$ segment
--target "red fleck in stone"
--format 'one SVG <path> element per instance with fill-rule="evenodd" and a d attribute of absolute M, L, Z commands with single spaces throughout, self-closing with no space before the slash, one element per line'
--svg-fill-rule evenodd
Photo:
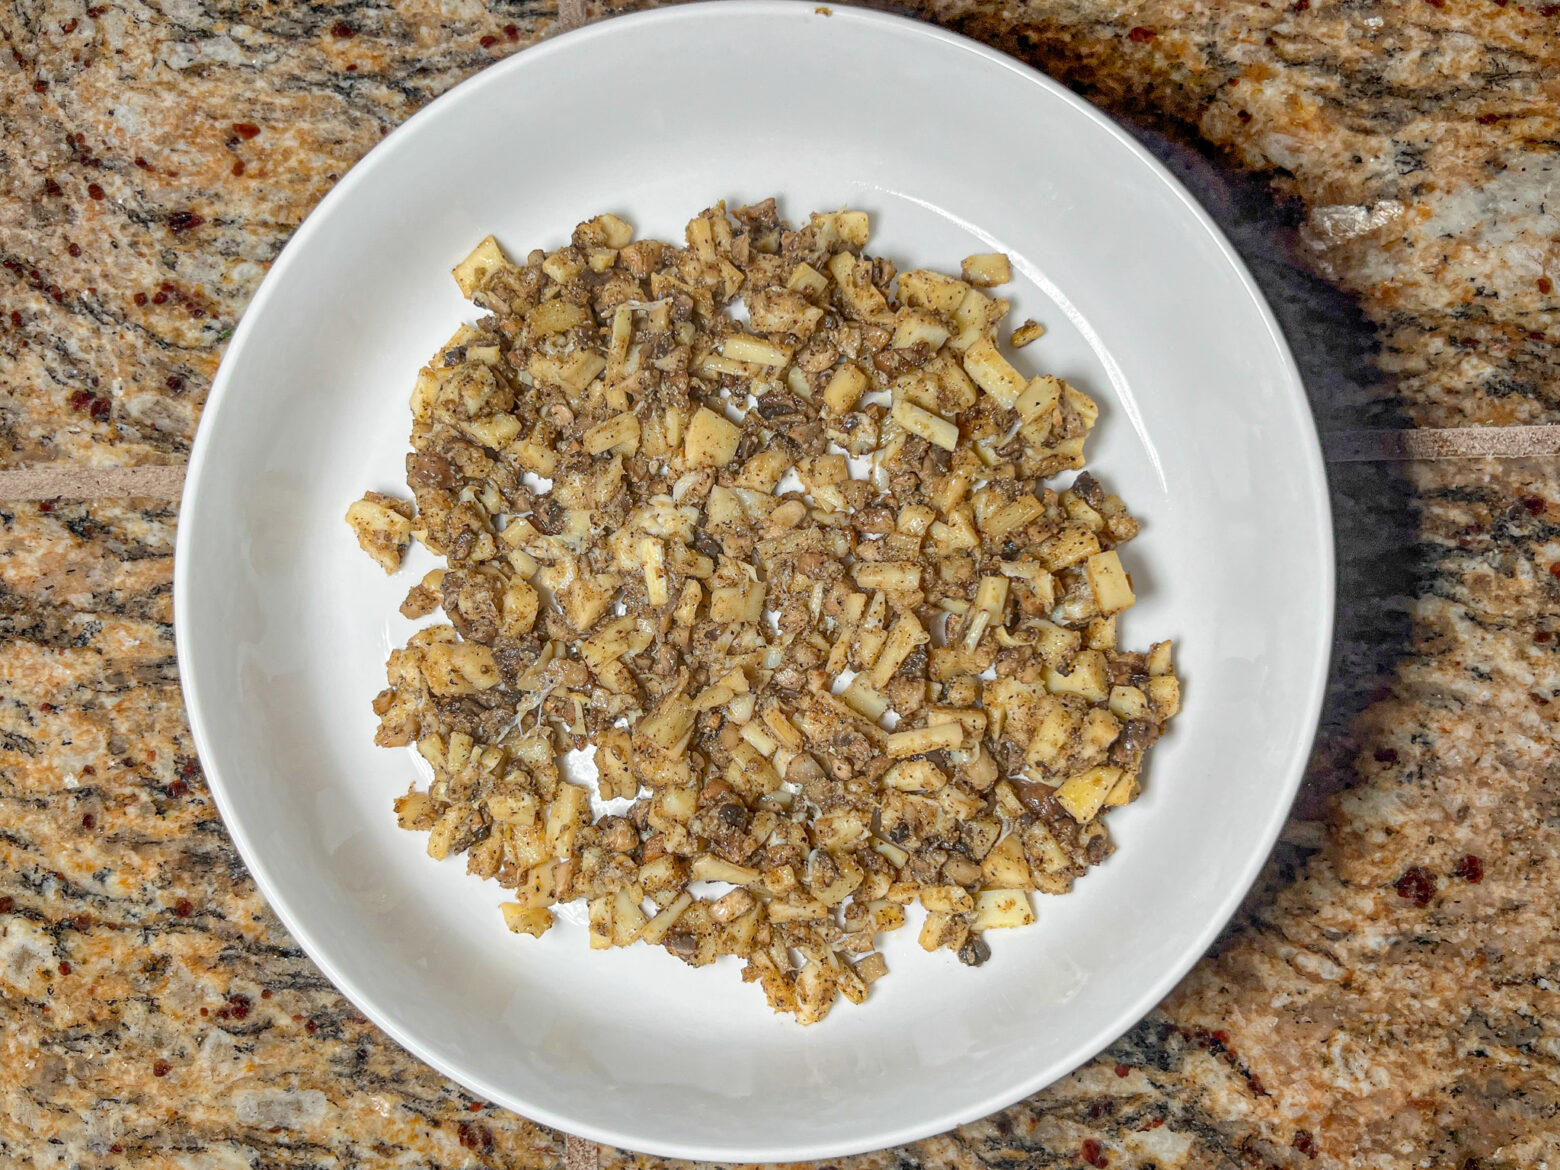
<path fill-rule="evenodd" d="M 256 124 L 245 122 L 233 124 L 232 128 L 235 133 L 245 140 L 252 139 L 258 135 L 261 131 L 260 127 Z"/>
<path fill-rule="evenodd" d="M 349 63 L 345 68 L 347 72 L 356 72 L 358 68 L 357 63 Z"/>
<path fill-rule="evenodd" d="M 1312 1160 L 1316 1157 L 1317 1151 L 1313 1135 L 1307 1130 L 1301 1129 L 1296 1131 L 1292 1141 L 1292 1147 Z"/>
<path fill-rule="evenodd" d="M 1537 281 L 1538 290 L 1542 293 L 1546 295 L 1550 294 L 1553 290 L 1553 281 L 1548 276 L 1540 276 Z"/>
<path fill-rule="evenodd" d="M 1127 1077 L 1131 1071 L 1131 1067 L 1125 1064 L 1117 1063 L 1114 1068 L 1115 1075 L 1121 1078 Z"/>
<path fill-rule="evenodd" d="M 1454 876 L 1475 884 L 1481 882 L 1484 875 L 1482 861 L 1478 856 L 1470 854 L 1465 856 L 1458 861 L 1453 871 Z"/>
<path fill-rule="evenodd" d="M 107 10 L 106 6 L 91 6 L 86 9 L 86 14 L 92 18 L 96 18 L 104 14 Z"/>
<path fill-rule="evenodd" d="M 245 1019 L 251 1010 L 252 1002 L 248 996 L 239 994 L 228 997 L 228 1006 L 233 1018 L 240 1020 Z"/>
<path fill-rule="evenodd" d="M 1426 2 L 1437 8 L 1443 8 L 1446 0 L 1426 0 Z"/>
<path fill-rule="evenodd" d="M 1555 577 L 1560 578 L 1560 562 L 1557 562 L 1550 565 L 1549 572 Z"/>
<path fill-rule="evenodd" d="M 1091 1138 L 1084 1141 L 1081 1146 L 1079 1153 L 1081 1158 L 1090 1165 L 1100 1169 L 1108 1166 L 1108 1160 L 1099 1142 Z"/>
<path fill-rule="evenodd" d="M 144 157 L 138 156 L 134 160 L 134 165 L 141 169 L 146 170 L 150 170 L 150 165 Z"/>
<path fill-rule="evenodd" d="M 148 298 L 144 292 L 137 292 L 133 298 L 135 304 L 139 306 L 143 306 L 147 304 Z"/>
<path fill-rule="evenodd" d="M 57 505 L 58 499 L 41 501 L 38 506 L 39 511 L 43 513 L 52 513 Z"/>
<path fill-rule="evenodd" d="M 199 1014 L 204 1017 L 209 1015 L 209 1010 L 205 1007 L 201 1007 L 199 1010 Z"/>
<path fill-rule="evenodd" d="M 204 218 L 190 211 L 178 211 L 170 214 L 167 221 L 169 229 L 176 234 L 180 234 L 198 227 L 205 223 Z"/>
<path fill-rule="evenodd" d="M 20 311 L 16 310 L 10 311 L 10 317 L 13 327 L 17 328 L 21 328 L 23 321 Z"/>
<path fill-rule="evenodd" d="M 1542 497 L 1534 496 L 1526 496 L 1521 498 L 1520 502 L 1531 514 L 1536 515 L 1542 513 L 1547 505 L 1547 503 Z"/>
<path fill-rule="evenodd" d="M 305 1025 L 305 1030 L 308 1035 L 315 1035 L 318 1029 L 318 1026 L 315 1021 L 311 1019 Z"/>
<path fill-rule="evenodd" d="M 512 24 L 506 24 L 503 29 L 504 35 L 510 41 L 515 43 L 518 39 L 519 31 L 516 25 Z"/>
<path fill-rule="evenodd" d="M 99 419 L 109 414 L 111 409 L 111 404 L 109 400 L 105 398 L 97 398 L 92 403 L 90 409 L 90 416 L 94 419 Z"/>
<path fill-rule="evenodd" d="M 95 775 L 95 767 L 91 765 L 87 765 L 82 768 L 83 775 Z"/>
<path fill-rule="evenodd" d="M 479 43 L 483 49 L 490 48 L 498 42 L 499 38 L 491 35 L 486 35 L 481 37 Z"/>
<path fill-rule="evenodd" d="M 6 914 L 13 913 L 15 906 L 15 901 L 13 897 L 9 896 L 0 896 L 0 913 Z"/>
<path fill-rule="evenodd" d="M 1539 631 L 1534 633 L 1532 640 L 1536 643 L 1542 644 L 1550 641 L 1552 636 L 1550 632 L 1546 631 Z"/>
<path fill-rule="evenodd" d="M 330 33 L 337 39 L 350 39 L 356 35 L 357 29 L 351 24 L 345 20 L 338 20 L 331 26 Z"/>
<path fill-rule="evenodd" d="M 165 383 L 169 389 L 176 393 L 182 391 L 185 385 L 185 379 L 180 375 L 174 374 L 167 377 Z M 190 763 L 186 763 L 183 768 L 185 774 L 189 774 Z"/>
<path fill-rule="evenodd" d="M 245 164 L 242 158 L 234 161 L 231 170 L 232 175 L 236 177 L 242 176 L 245 172 Z"/>
<path fill-rule="evenodd" d="M 38 93 L 44 93 L 48 88 L 48 81 L 40 79 L 35 81 L 33 84 L 33 90 Z"/>
<path fill-rule="evenodd" d="M 93 200 L 100 201 L 105 198 L 105 193 L 101 186 L 95 183 L 91 183 L 87 188 L 88 194 Z"/>
<path fill-rule="evenodd" d="M 87 411 L 94 400 L 93 394 L 83 390 L 77 390 L 71 394 L 68 401 L 72 409 L 81 412 Z"/>
<path fill-rule="evenodd" d="M 54 179 L 50 178 L 45 180 L 44 187 L 46 195 L 58 197 L 63 193 L 60 184 Z"/>
<path fill-rule="evenodd" d="M 1292 11 L 1297 12 L 1302 12 L 1308 10 L 1310 6 L 1310 0 L 1296 0 L 1292 7 Z"/>
<path fill-rule="evenodd" d="M 79 23 L 76 18 L 72 18 L 67 22 L 61 25 L 61 32 L 67 35 L 75 31 Z"/>
<path fill-rule="evenodd" d="M 261 994 L 261 998 L 267 1000 L 272 998 L 273 994 L 272 990 L 267 988 L 262 990 Z"/>
<path fill-rule="evenodd" d="M 187 794 L 188 789 L 184 782 L 180 779 L 176 779 L 168 785 L 166 791 L 169 796 L 175 798 L 181 797 Z"/>
<path fill-rule="evenodd" d="M 189 310 L 189 314 L 192 319 L 199 319 L 205 317 L 205 310 L 198 307 L 193 307 Z"/>
<path fill-rule="evenodd" d="M 1240 122 L 1247 123 L 1252 120 L 1252 116 L 1249 111 L 1243 109 L 1237 112 L 1237 117 Z"/>
<path fill-rule="evenodd" d="M 1560 5 L 1554 4 L 1548 4 L 1539 7 L 1537 10 L 1539 15 L 1546 17 L 1552 17 L 1560 13 Z"/>
<path fill-rule="evenodd" d="M 475 1102 L 470 1103 L 467 1108 L 469 1112 L 480 1112 L 483 1107 L 481 1102 Z"/>
<path fill-rule="evenodd" d="M 159 1058 L 153 1063 L 153 1075 L 159 1078 L 165 1076 L 171 1071 L 172 1067 L 170 1063 L 163 1059 Z"/>
<path fill-rule="evenodd" d="M 160 291 L 151 296 L 152 303 L 160 305 L 166 303 L 168 297 L 166 293 Z"/>
<path fill-rule="evenodd" d="M 1398 762 L 1399 758 L 1398 753 L 1393 748 L 1379 748 L 1374 751 L 1373 756 L 1376 761 L 1381 763 L 1394 764 Z"/>
<path fill-rule="evenodd" d="M 82 250 L 79 244 L 73 242 L 68 245 L 67 252 L 73 257 L 78 257 L 82 254 Z"/>
<path fill-rule="evenodd" d="M 1147 43 L 1153 40 L 1157 36 L 1156 32 L 1145 27 L 1137 26 L 1130 30 L 1128 35 L 1130 40 L 1136 43 Z"/>
<path fill-rule="evenodd" d="M 69 975 L 73 972 L 73 968 L 69 961 L 61 961 L 58 966 L 59 973 L 62 975 Z"/>
<path fill-rule="evenodd" d="M 1150 1130 L 1163 1126 L 1165 1118 L 1159 1117 L 1146 1122 L 1141 1128 L 1143 1130 Z"/>
<path fill-rule="evenodd" d="M 95 828 L 96 823 L 94 814 L 88 813 L 83 815 L 82 820 L 82 827 L 89 830 Z"/>
<path fill-rule="evenodd" d="M 1412 901 L 1417 906 L 1423 908 L 1429 904 L 1437 888 L 1437 881 L 1434 875 L 1423 867 L 1415 866 L 1404 873 L 1394 885 L 1399 897 Z"/>
<path fill-rule="evenodd" d="M 193 903 L 187 898 L 180 898 L 175 904 L 173 908 L 174 913 L 177 917 L 184 918 L 190 917 L 194 913 L 195 907 Z"/>

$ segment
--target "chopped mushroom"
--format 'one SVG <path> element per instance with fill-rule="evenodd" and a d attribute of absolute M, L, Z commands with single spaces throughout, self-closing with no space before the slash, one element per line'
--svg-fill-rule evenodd
<path fill-rule="evenodd" d="M 775 1009 L 813 1023 L 842 998 L 859 1003 L 886 971 L 875 936 L 907 925 L 906 907 L 919 900 L 926 913 L 919 941 L 977 967 L 993 954 L 983 932 L 1032 922 L 1031 892 L 1061 893 L 1112 850 L 1103 817 L 1137 796 L 1145 755 L 1181 703 L 1168 642 L 1134 654 L 1118 646 L 1118 616 L 1136 600 L 1120 547 L 1138 531 L 1124 504 L 1086 473 L 1060 492 L 1045 481 L 1080 467 L 1097 406 L 1065 381 L 1021 373 L 997 341 L 1008 303 L 982 291 L 1012 278 L 1006 255 L 969 256 L 959 278 L 865 256 L 870 223 L 862 211 L 824 212 L 793 228 L 769 201 L 731 213 L 718 204 L 691 220 L 682 246 L 640 239 L 613 214 L 584 221 L 564 246 L 515 260 L 490 236 L 454 272 L 460 287 L 487 315 L 457 331 L 415 379 L 407 479 L 416 504 L 371 492 L 347 513 L 362 546 L 390 573 L 415 537 L 444 562 L 406 595 L 405 616 L 444 615 L 390 655 L 376 743 L 417 748 L 433 781 L 395 801 L 401 827 L 426 833 L 432 857 L 465 853 L 469 869 L 512 892 L 502 914 L 513 932 L 542 936 L 558 902 L 586 902 L 592 949 L 650 943 L 696 967 L 736 954 Z M 558 757 L 590 748 L 599 778 L 595 794 L 563 777 Z M 1014 348 L 1039 335 L 1030 321 L 1009 338 Z"/>

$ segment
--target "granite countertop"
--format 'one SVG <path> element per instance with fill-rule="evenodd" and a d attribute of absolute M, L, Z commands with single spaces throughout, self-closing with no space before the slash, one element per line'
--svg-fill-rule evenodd
<path fill-rule="evenodd" d="M 948 1135 L 842 1166 L 1522 1167 L 1560 1159 L 1560 941 L 1560 765 L 1553 703 L 1560 690 L 1560 458 L 1333 464 L 1341 614 L 1328 709 L 1304 792 L 1263 877 L 1216 946 L 1164 1004 L 1091 1063 L 1028 1101 Z M 331 989 L 260 900 L 215 814 L 182 712 L 169 620 L 174 498 L 96 498 L 0 501 L 0 959 L 0 1164 L 18 1167 L 439 1167 L 657 1164 L 574 1142 L 469 1096 L 398 1049 Z M 1323 430 L 1560 423 L 1560 6 L 1501 0 L 1228 0 L 1041 0 L 1018 4 L 931 0 L 894 5 L 1000 46 L 1074 86 L 1128 123 L 1191 184 L 1247 257 L 1289 332 Z M 556 8 L 523 0 L 355 0 L 335 6 L 169 0 L 43 1 L 0 9 L 8 52 L 0 61 L 0 479 L 16 468 L 175 467 L 184 460 L 225 339 L 283 242 L 324 191 L 393 126 L 459 79 L 558 30 Z"/>

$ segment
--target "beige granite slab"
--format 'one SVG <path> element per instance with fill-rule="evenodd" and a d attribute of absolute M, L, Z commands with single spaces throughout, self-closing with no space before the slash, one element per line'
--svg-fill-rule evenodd
<path fill-rule="evenodd" d="M 1531 1167 L 1560 1160 L 1559 762 L 1554 714 L 1560 676 L 1560 463 L 1550 460 L 1334 466 L 1342 601 L 1329 707 L 1305 792 L 1258 886 L 1213 951 L 1164 1005 L 1089 1065 L 1028 1101 L 951 1135 L 838 1166 L 1205 1167 Z M 175 506 L 165 500 L 0 501 L 0 1167 L 541 1167 L 565 1163 L 565 1138 L 470 1097 L 396 1048 L 323 980 L 256 895 L 212 808 L 183 718 L 171 642 L 170 585 Z M 1044 3 L 899 5 L 1021 55 L 1116 111 L 1189 182 L 1242 249 L 1283 320 L 1326 429 L 1560 422 L 1560 8 L 1486 0 Z M 552 5 L 455 0 L 315 6 L 165 0 L 94 6 L 46 0 L 0 12 L 0 470 L 50 463 L 98 467 L 182 463 L 225 338 L 286 238 L 326 189 L 392 126 L 461 78 L 557 29 Z M 605 1150 L 600 1165 L 660 1164 Z M 575 1143 L 571 1166 L 597 1159 Z"/>

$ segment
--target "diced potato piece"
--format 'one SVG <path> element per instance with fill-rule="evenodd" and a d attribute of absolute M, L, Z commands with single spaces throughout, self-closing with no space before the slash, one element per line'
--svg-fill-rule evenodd
<path fill-rule="evenodd" d="M 757 623 L 762 619 L 766 589 L 762 582 L 750 582 L 744 586 L 719 586 L 711 589 L 709 613 L 712 620 L 724 623 Z"/>
<path fill-rule="evenodd" d="M 982 339 L 989 339 L 996 323 L 1006 314 L 1008 306 L 1006 301 L 993 299 L 961 282 L 961 287 L 966 290 L 963 298 L 953 312 L 953 320 L 957 330 L 948 343 L 949 347 L 958 352 L 965 351 Z"/>
<path fill-rule="evenodd" d="M 963 738 L 963 728 L 957 724 L 947 724 L 940 726 L 929 726 L 890 733 L 885 740 L 885 754 L 892 758 L 904 758 L 924 754 L 932 751 L 957 749 Z"/>
<path fill-rule="evenodd" d="M 1123 774 L 1121 769 L 1110 765 L 1092 768 L 1069 778 L 1057 789 L 1055 796 L 1058 803 L 1079 823 L 1087 823 L 1093 819 Z"/>
<path fill-rule="evenodd" d="M 1002 888 L 1023 889 L 1033 888 L 1034 883 L 1021 840 L 1012 833 L 1004 838 L 986 855 L 981 864 L 982 875 L 988 885 Z"/>
<path fill-rule="evenodd" d="M 923 759 L 907 759 L 894 764 L 884 773 L 882 781 L 885 787 L 908 792 L 933 792 L 941 789 L 947 782 L 947 774 L 930 761 Z"/>
<path fill-rule="evenodd" d="M 481 445 L 498 450 L 504 449 L 519 435 L 522 428 L 518 419 L 509 413 L 500 413 L 485 418 L 466 421 L 461 424 L 463 430 Z"/>
<path fill-rule="evenodd" d="M 684 448 L 685 459 L 691 467 L 723 467 L 735 457 L 741 434 L 740 429 L 724 417 L 702 406 L 689 423 Z"/>
<path fill-rule="evenodd" d="M 1107 616 L 1118 613 L 1134 604 L 1135 598 L 1130 582 L 1115 550 L 1110 550 L 1091 555 L 1086 562 L 1087 576 L 1100 612 Z"/>
<path fill-rule="evenodd" d="M 503 680 L 491 647 L 476 643 L 458 642 L 433 644 L 425 648 L 422 657 L 422 670 L 431 691 L 441 697 L 468 695 L 497 686 Z"/>
<path fill-rule="evenodd" d="M 1178 679 L 1173 675 L 1150 676 L 1145 685 L 1146 694 L 1154 708 L 1156 717 L 1161 720 L 1166 720 L 1178 713 L 1180 708 L 1180 687 Z"/>
<path fill-rule="evenodd" d="M 953 314 L 963 302 L 971 287 L 964 282 L 943 274 L 927 270 L 918 269 L 900 273 L 898 277 L 899 297 L 906 306 L 927 308 L 946 317 Z"/>
<path fill-rule="evenodd" d="M 951 331 L 939 316 L 931 311 L 906 307 L 899 310 L 890 344 L 892 348 L 908 348 L 923 343 L 929 351 L 936 352 L 948 339 Z"/>
<path fill-rule="evenodd" d="M 590 319 L 590 310 L 585 306 L 559 300 L 545 301 L 531 309 L 527 316 L 527 322 L 536 333 L 544 336 L 565 332 Z"/>
<path fill-rule="evenodd" d="M 1053 694 L 1077 694 L 1094 703 L 1103 702 L 1108 698 L 1110 685 L 1108 680 L 1105 657 L 1100 651 L 1086 650 L 1079 653 L 1070 664 L 1068 672 L 1064 674 L 1049 667 L 1045 668 L 1045 687 Z"/>
<path fill-rule="evenodd" d="M 634 233 L 632 226 L 615 214 L 605 213 L 581 224 L 576 229 L 574 239 L 582 248 L 603 247 L 611 249 L 622 249 L 632 242 Z"/>
<path fill-rule="evenodd" d="M 961 274 L 964 280 L 977 287 L 989 287 L 1006 283 L 1012 279 L 1010 259 L 1005 253 L 984 253 L 969 256 L 964 259 L 961 266 Z"/>
<path fill-rule="evenodd" d="M 1087 528 L 1079 525 L 1068 525 L 1060 533 L 1044 542 L 1039 549 L 1040 562 L 1051 572 L 1057 572 L 1083 561 L 1101 550 L 1097 536 Z"/>
<path fill-rule="evenodd" d="M 613 929 L 612 916 L 615 900 L 613 895 L 607 894 L 591 899 L 588 906 L 588 936 L 590 949 L 610 949 L 613 944 Z"/>
<path fill-rule="evenodd" d="M 824 310 L 809 303 L 801 291 L 767 289 L 748 294 L 749 324 L 755 330 L 766 333 L 788 333 L 803 337 L 809 336 L 817 327 L 824 315 Z M 759 360 L 750 356 L 743 360 Z M 776 365 L 784 364 L 771 362 L 766 364 Z M 738 353 L 729 356 L 744 356 Z"/>
<path fill-rule="evenodd" d="M 1172 667 L 1172 643 L 1168 640 L 1153 644 L 1150 649 L 1147 662 L 1148 674 L 1152 676 L 1165 675 L 1171 673 Z"/>
<path fill-rule="evenodd" d="M 851 409 L 870 384 L 867 374 L 853 363 L 846 362 L 832 375 L 823 392 L 824 403 L 835 413 L 845 413 Z"/>
<path fill-rule="evenodd" d="M 612 942 L 614 946 L 621 947 L 627 946 L 638 940 L 648 924 L 648 920 L 637 902 L 633 899 L 628 890 L 620 888 L 615 895 L 612 916 Z"/>
<path fill-rule="evenodd" d="M 595 456 L 615 449 L 624 454 L 632 454 L 638 447 L 641 435 L 641 426 L 637 417 L 631 412 L 623 412 L 588 429 L 581 438 L 586 453 Z"/>
<path fill-rule="evenodd" d="M 1022 348 L 1039 339 L 1045 332 L 1045 327 L 1032 319 L 1028 319 L 1010 335 L 1009 346 L 1015 349 Z"/>
<path fill-rule="evenodd" d="M 827 291 L 829 284 L 828 278 L 807 263 L 803 262 L 798 264 L 787 281 L 787 290 L 797 291 L 809 296 L 818 297 Z"/>
<path fill-rule="evenodd" d="M 565 355 L 533 354 L 528 360 L 527 371 L 534 379 L 572 391 L 575 396 L 581 395 L 606 368 L 606 360 L 600 355 L 588 350 L 577 350 Z"/>
<path fill-rule="evenodd" d="M 349 507 L 345 517 L 360 545 L 388 574 L 394 573 L 400 566 L 410 543 L 412 531 L 411 505 L 380 493 L 369 493 Z"/>
<path fill-rule="evenodd" d="M 1063 384 L 1056 378 L 1049 376 L 1041 376 L 1030 380 L 1023 392 L 1015 402 L 1014 407 L 1020 417 L 1027 421 L 1038 416 L 1054 411 L 1061 399 Z"/>
<path fill-rule="evenodd" d="M 754 885 L 759 882 L 760 876 L 759 871 L 729 862 L 709 854 L 705 854 L 696 858 L 692 866 L 693 876 L 698 880 L 729 883 L 733 885 L 744 886 Z"/>
<path fill-rule="evenodd" d="M 864 674 L 858 674 L 840 694 L 840 698 L 853 710 L 864 717 L 875 722 L 880 719 L 890 706 L 889 700 L 873 687 L 868 677 Z"/>
<path fill-rule="evenodd" d="M 539 938 L 553 925 L 553 915 L 547 908 L 530 908 L 518 903 L 506 903 L 500 906 L 506 925 L 510 932 L 528 934 Z"/>
<path fill-rule="evenodd" d="M 974 382 L 1006 408 L 1012 408 L 1026 388 L 1026 381 L 1001 353 L 989 338 L 981 338 L 966 349 L 963 360 L 964 369 Z"/>
<path fill-rule="evenodd" d="M 1023 927 L 1034 922 L 1035 916 L 1029 902 L 1028 894 L 1023 889 L 988 889 L 980 892 L 976 899 L 975 915 L 971 924 L 973 929 L 980 930 Z"/>
<path fill-rule="evenodd" d="M 783 366 L 790 361 L 791 353 L 782 347 L 766 340 L 749 334 L 738 334 L 726 338 L 720 343 L 721 354 L 734 360 L 753 363 L 760 366 L 775 367 Z"/>
<path fill-rule="evenodd" d="M 490 235 L 481 241 L 471 253 L 453 269 L 453 275 L 463 296 L 471 298 L 495 271 L 501 268 L 513 266 L 494 237 Z"/>
<path fill-rule="evenodd" d="M 646 924 L 641 934 L 642 940 L 652 945 L 659 945 L 692 903 L 693 895 L 685 890 Z"/>
<path fill-rule="evenodd" d="M 1149 717 L 1150 711 L 1147 698 L 1142 690 L 1134 686 L 1118 686 L 1111 687 L 1108 703 L 1110 711 L 1123 721 L 1142 720 Z"/>
<path fill-rule="evenodd" d="M 968 936 L 969 925 L 962 917 L 936 912 L 928 914 L 918 940 L 923 949 L 930 952 L 940 949 L 956 950 L 961 947 Z"/>
<path fill-rule="evenodd" d="M 856 582 L 864 589 L 899 590 L 913 590 L 920 587 L 922 571 L 921 564 L 906 562 L 858 562 L 854 568 Z"/>
<path fill-rule="evenodd" d="M 924 887 L 920 892 L 920 901 L 927 911 L 939 913 L 965 913 L 973 910 L 975 905 L 974 900 L 968 891 L 958 886 Z"/>
<path fill-rule="evenodd" d="M 909 432 L 920 436 L 928 441 L 949 451 L 956 450 L 959 442 L 959 430 L 956 424 L 908 401 L 902 400 L 892 407 L 892 417 Z"/>
<path fill-rule="evenodd" d="M 867 243 L 870 232 L 870 222 L 866 211 L 843 209 L 837 212 L 812 214 L 811 221 L 821 246 L 832 250 L 836 244 L 842 243 L 850 247 L 861 248 Z"/>

